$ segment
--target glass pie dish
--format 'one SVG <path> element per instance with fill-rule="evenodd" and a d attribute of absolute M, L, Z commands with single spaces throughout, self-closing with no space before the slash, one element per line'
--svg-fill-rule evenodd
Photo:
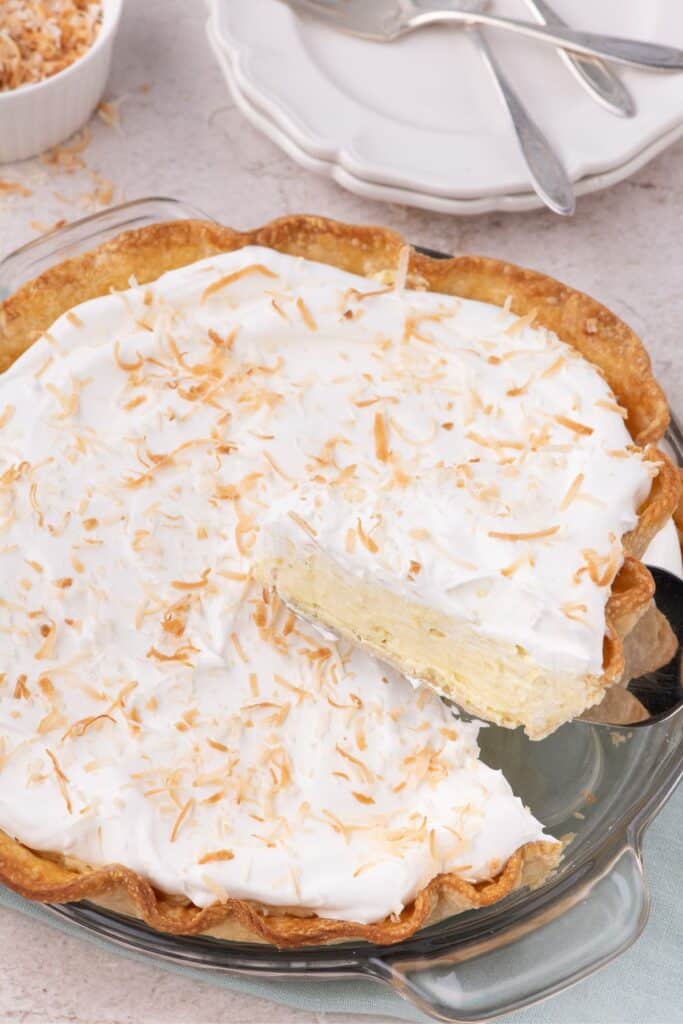
<path fill-rule="evenodd" d="M 531 742 L 519 733 L 491 727 L 481 731 L 482 757 L 492 766 L 502 768 L 514 789 L 557 838 L 570 839 L 560 868 L 540 889 L 516 892 L 493 906 L 446 919 L 398 945 L 383 947 L 354 942 L 285 952 L 262 944 L 203 937 L 171 936 L 153 931 L 137 920 L 85 902 L 50 908 L 51 912 L 119 945 L 183 966 L 267 977 L 345 978 L 364 977 L 382 981 L 437 1020 L 476 1021 L 504 1014 L 557 991 L 602 966 L 632 943 L 646 923 L 649 902 L 640 853 L 642 833 L 673 789 L 683 770 L 683 715 L 664 713 L 645 727 L 612 728 L 577 722 L 565 726 L 544 741 Z M 169 220 L 204 216 L 192 207 L 164 198 L 131 203 L 73 224 L 23 247 L 0 263 L 0 296 L 8 294 L 39 272 L 126 229 Z M 676 427 L 668 436 L 679 463 L 683 458 Z"/>

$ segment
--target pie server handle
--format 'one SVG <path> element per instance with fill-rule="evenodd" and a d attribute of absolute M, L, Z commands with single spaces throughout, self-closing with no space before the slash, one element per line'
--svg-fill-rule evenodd
<path fill-rule="evenodd" d="M 531 183 L 535 191 L 549 209 L 560 215 L 571 216 L 575 209 L 575 198 L 572 185 L 564 165 L 547 138 L 536 123 L 508 79 L 493 52 L 484 33 L 474 25 L 469 31 L 494 81 L 501 100 L 506 108 L 516 135 L 518 144 L 527 166 Z"/>

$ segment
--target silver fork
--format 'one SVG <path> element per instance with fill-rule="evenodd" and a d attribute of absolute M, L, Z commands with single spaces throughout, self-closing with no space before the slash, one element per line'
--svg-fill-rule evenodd
<path fill-rule="evenodd" d="M 497 16 L 476 8 L 476 4 L 469 0 L 443 7 L 433 0 L 428 3 L 419 3 L 414 0 L 283 0 L 291 6 L 314 15 L 337 26 L 340 30 L 379 42 L 388 42 L 406 33 L 434 23 L 478 24 L 494 28 L 511 30 L 527 37 L 575 52 L 584 56 L 601 58 L 652 69 L 671 71 L 683 70 L 683 50 L 652 43 L 579 31 L 567 27 L 533 23 Z"/>
<path fill-rule="evenodd" d="M 558 54 L 579 83 L 583 85 L 588 93 L 611 113 L 626 117 L 633 117 L 636 112 L 636 104 L 634 98 L 617 75 L 601 61 L 594 59 L 583 59 L 563 49 L 558 49 Z M 558 26 L 567 25 L 544 0 L 526 0 L 527 5 L 532 13 L 540 22 Z"/>

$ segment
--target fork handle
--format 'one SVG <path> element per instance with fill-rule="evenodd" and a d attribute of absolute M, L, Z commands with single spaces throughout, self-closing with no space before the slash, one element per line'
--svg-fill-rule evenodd
<path fill-rule="evenodd" d="M 572 186 L 564 166 L 547 139 L 530 115 L 500 67 L 483 32 L 473 25 L 471 33 L 496 83 L 500 95 L 507 108 L 529 171 L 534 190 L 550 209 L 561 215 L 571 215 L 575 208 L 575 199 Z"/>
<path fill-rule="evenodd" d="M 613 114 L 625 117 L 633 117 L 637 111 L 634 98 L 618 76 L 604 63 L 596 59 L 586 59 L 563 49 L 558 49 L 558 54 L 577 80 L 593 98 Z M 527 6 L 540 22 L 560 27 L 568 26 L 544 0 L 526 0 Z"/>
<path fill-rule="evenodd" d="M 436 8 L 414 13 L 409 18 L 410 28 L 416 28 L 434 23 L 455 22 L 509 30 L 539 41 L 554 45 L 588 57 L 602 58 L 622 63 L 663 71 L 683 70 L 683 50 L 677 48 L 641 41 L 580 31 L 564 26 L 542 25 L 475 11 Z"/>

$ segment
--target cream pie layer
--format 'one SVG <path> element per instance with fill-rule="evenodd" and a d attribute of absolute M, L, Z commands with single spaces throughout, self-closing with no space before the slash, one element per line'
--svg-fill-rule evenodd
<path fill-rule="evenodd" d="M 374 488 L 401 495 L 408 480 L 453 455 L 462 438 L 454 423 L 462 401 L 471 409 L 471 430 L 483 429 L 473 384 L 481 385 L 481 355 L 456 356 L 429 341 L 445 312 L 454 314 L 473 353 L 481 346 L 482 324 L 493 323 L 499 312 L 434 296 L 387 294 L 363 299 L 374 283 L 264 250 L 248 249 L 175 270 L 154 284 L 88 302 L 64 316 L 0 378 L 0 630 L 0 827 L 32 848 L 67 855 L 91 865 L 121 862 L 169 893 L 184 894 L 200 907 L 229 895 L 366 923 L 398 911 L 437 874 L 452 871 L 471 881 L 492 877 L 519 846 L 543 837 L 542 827 L 512 793 L 503 776 L 478 761 L 477 724 L 460 721 L 425 687 L 415 694 L 409 682 L 358 649 L 307 626 L 249 576 L 262 520 L 298 486 L 327 483 L 363 503 Z M 544 366 L 570 356 L 553 340 L 522 331 L 512 339 L 540 347 Z M 626 442 L 618 415 L 592 405 L 589 414 L 613 424 L 615 446 Z M 635 476 L 630 501 L 646 481 L 639 463 L 622 459 Z M 382 454 L 380 416 L 391 452 Z M 558 394 L 567 368 L 557 368 Z M 505 383 L 518 372 L 505 366 Z M 370 536 L 375 526 L 358 516 Z"/>

